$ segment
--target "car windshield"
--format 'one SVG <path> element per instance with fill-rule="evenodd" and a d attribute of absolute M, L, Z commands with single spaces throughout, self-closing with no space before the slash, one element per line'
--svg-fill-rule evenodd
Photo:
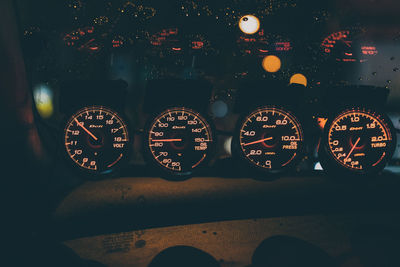
<path fill-rule="evenodd" d="M 294 0 L 214 1 L 115 1 L 96 0 L 46 1 L 20 1 L 19 5 L 24 47 L 34 83 L 46 81 L 73 79 L 124 78 L 131 86 L 143 84 L 145 80 L 169 77 L 190 78 L 202 76 L 216 79 L 229 84 L 249 75 L 259 78 L 269 74 L 260 70 L 260 58 L 270 54 L 279 55 L 283 62 L 282 72 L 274 74 L 277 79 L 289 79 L 293 73 L 302 73 L 307 76 L 309 86 L 313 87 L 327 82 L 338 83 L 365 84 L 392 88 L 391 99 L 398 99 L 398 84 L 399 36 L 397 12 L 399 8 L 397 3 L 389 10 L 385 4 L 361 1 L 298 1 Z M 254 15 L 256 26 L 256 34 L 248 34 L 240 30 L 240 18 L 246 15 Z M 343 75 L 339 69 L 352 67 L 351 74 Z M 253 26 L 251 19 L 242 24 L 251 31 Z M 344 61 L 350 64 L 337 64 Z"/>

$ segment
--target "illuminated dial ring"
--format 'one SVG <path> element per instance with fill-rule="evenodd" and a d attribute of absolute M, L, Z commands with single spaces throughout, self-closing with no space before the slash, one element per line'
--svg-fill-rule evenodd
<path fill-rule="evenodd" d="M 150 125 L 148 135 L 148 147 L 153 158 L 158 166 L 175 174 L 182 175 L 189 174 L 204 162 L 208 155 L 213 138 L 211 128 L 205 119 L 198 113 L 190 109 L 181 107 L 166 110 L 156 117 Z"/>
<path fill-rule="evenodd" d="M 254 111 L 244 119 L 239 131 L 239 143 L 242 154 L 249 162 L 255 166 L 265 170 L 274 172 L 279 171 L 289 166 L 300 156 L 304 140 L 302 128 L 296 117 L 287 111 L 273 107 L 264 107 Z"/>
<path fill-rule="evenodd" d="M 357 172 L 364 172 L 381 166 L 391 156 L 392 136 L 389 126 L 380 115 L 371 111 L 364 109 L 352 109 L 343 112 L 332 121 L 328 131 L 328 148 L 331 155 L 335 161 L 345 168 Z"/>
<path fill-rule="evenodd" d="M 324 54 L 329 55 L 334 59 L 339 62 L 366 62 L 370 56 L 374 56 L 378 54 L 377 47 L 370 41 L 365 41 L 364 38 L 360 38 L 360 36 L 355 36 L 355 32 L 347 30 L 333 33 L 324 39 L 321 44 Z"/>
<path fill-rule="evenodd" d="M 80 110 L 72 116 L 68 122 L 64 131 L 64 143 L 67 154 L 72 161 L 78 166 L 83 169 L 92 172 L 100 173 L 108 171 L 114 168 L 124 157 L 128 149 L 129 138 L 127 126 L 117 113 L 107 108 L 99 106 L 92 106 Z"/>

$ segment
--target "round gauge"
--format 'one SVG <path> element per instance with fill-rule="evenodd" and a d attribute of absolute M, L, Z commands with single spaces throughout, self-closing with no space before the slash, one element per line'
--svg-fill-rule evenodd
<path fill-rule="evenodd" d="M 328 152 L 328 157 L 333 159 L 334 167 L 340 166 L 343 169 L 356 173 L 363 174 L 376 171 L 383 169 L 387 162 L 392 157 L 395 142 L 393 137 L 389 119 L 382 115 L 370 110 L 362 108 L 347 109 L 341 113 L 326 127 L 325 148 Z"/>
<path fill-rule="evenodd" d="M 264 57 L 271 54 L 288 55 L 289 52 L 293 50 L 293 45 L 289 38 L 284 36 L 279 35 L 270 33 L 267 33 L 264 29 L 260 29 L 256 35 L 250 36 L 243 34 L 239 36 L 237 41 L 238 47 L 241 53 L 245 55 L 249 55 L 252 54 L 260 57 Z"/>
<path fill-rule="evenodd" d="M 151 44 L 155 50 L 167 52 L 165 53 L 169 54 L 178 54 L 182 52 L 183 50 L 183 45 L 180 34 L 178 28 L 168 28 L 160 31 L 150 37 L 150 42 Z"/>
<path fill-rule="evenodd" d="M 100 51 L 101 47 L 99 43 L 94 36 L 95 36 L 95 28 L 91 26 L 88 27 L 80 28 L 73 31 L 65 35 L 63 39 L 65 43 L 67 46 L 76 48 L 79 51 L 84 51 L 95 52 Z"/>
<path fill-rule="evenodd" d="M 324 53 L 336 61 L 341 62 L 358 62 L 362 63 L 368 60 L 370 56 L 374 56 L 378 54 L 378 51 L 375 45 L 369 41 L 363 41 L 360 35 L 356 36 L 353 32 L 347 30 L 333 33 L 325 38 L 322 42 L 321 45 Z"/>
<path fill-rule="evenodd" d="M 242 154 L 252 165 L 270 172 L 276 172 L 282 170 L 295 163 L 300 156 L 304 139 L 301 126 L 296 117 L 289 112 L 279 108 L 271 107 L 263 107 L 254 111 L 244 119 L 240 127 L 239 138 L 240 147 Z"/>
<path fill-rule="evenodd" d="M 174 108 L 166 110 L 159 115 L 152 121 L 148 131 L 148 146 L 151 156 L 159 167 L 171 173 L 178 175 L 189 175 L 204 162 L 208 155 L 213 141 L 212 132 L 210 126 L 200 114 L 190 109 L 189 108 Z"/>
<path fill-rule="evenodd" d="M 118 116 L 116 112 L 106 108 L 97 106 L 83 108 L 72 116 L 68 122 L 64 132 L 65 146 L 68 156 L 76 165 L 85 170 L 95 173 L 107 173 L 117 166 L 121 161 L 127 152 L 129 139 L 127 127 L 123 120 Z"/>

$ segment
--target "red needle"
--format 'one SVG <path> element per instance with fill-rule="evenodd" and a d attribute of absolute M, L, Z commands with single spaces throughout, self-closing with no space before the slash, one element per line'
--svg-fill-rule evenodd
<path fill-rule="evenodd" d="M 356 147 L 359 141 L 360 141 L 360 137 L 359 137 L 351 149 L 349 153 L 345 159 L 344 160 L 345 163 L 350 156 Z"/>
<path fill-rule="evenodd" d="M 91 39 L 87 42 L 79 47 L 78 50 L 82 50 L 83 48 L 88 47 L 88 45 L 94 41 L 95 41 L 94 37 L 93 39 Z"/>
<path fill-rule="evenodd" d="M 157 142 L 178 142 L 183 140 L 181 139 L 160 139 L 158 140 L 152 140 L 150 141 Z"/>
<path fill-rule="evenodd" d="M 99 139 L 94 135 L 87 129 L 82 125 L 84 124 L 81 124 L 75 117 L 74 121 L 75 120 L 78 126 L 79 126 L 89 134 L 93 139 L 97 141 Z"/>
<path fill-rule="evenodd" d="M 340 40 L 347 45 L 348 47 L 352 47 L 351 46 L 352 41 L 346 41 L 342 39 Z"/>
<path fill-rule="evenodd" d="M 268 138 L 266 138 L 256 141 L 245 144 L 242 145 L 245 146 L 246 146 L 254 144 L 259 143 L 270 140 L 274 139 L 271 137 Z"/>

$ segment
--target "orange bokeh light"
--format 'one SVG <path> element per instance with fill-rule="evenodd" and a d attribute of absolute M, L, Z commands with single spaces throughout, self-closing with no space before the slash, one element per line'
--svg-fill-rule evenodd
<path fill-rule="evenodd" d="M 264 58 L 262 62 L 262 65 L 265 71 L 272 73 L 274 73 L 280 70 L 281 66 L 281 62 L 280 58 L 274 55 L 269 55 Z"/>
<path fill-rule="evenodd" d="M 307 87 L 307 79 L 303 74 L 297 73 L 299 74 L 294 74 L 290 79 L 290 84 L 296 84 L 305 85 L 303 86 Z"/>

